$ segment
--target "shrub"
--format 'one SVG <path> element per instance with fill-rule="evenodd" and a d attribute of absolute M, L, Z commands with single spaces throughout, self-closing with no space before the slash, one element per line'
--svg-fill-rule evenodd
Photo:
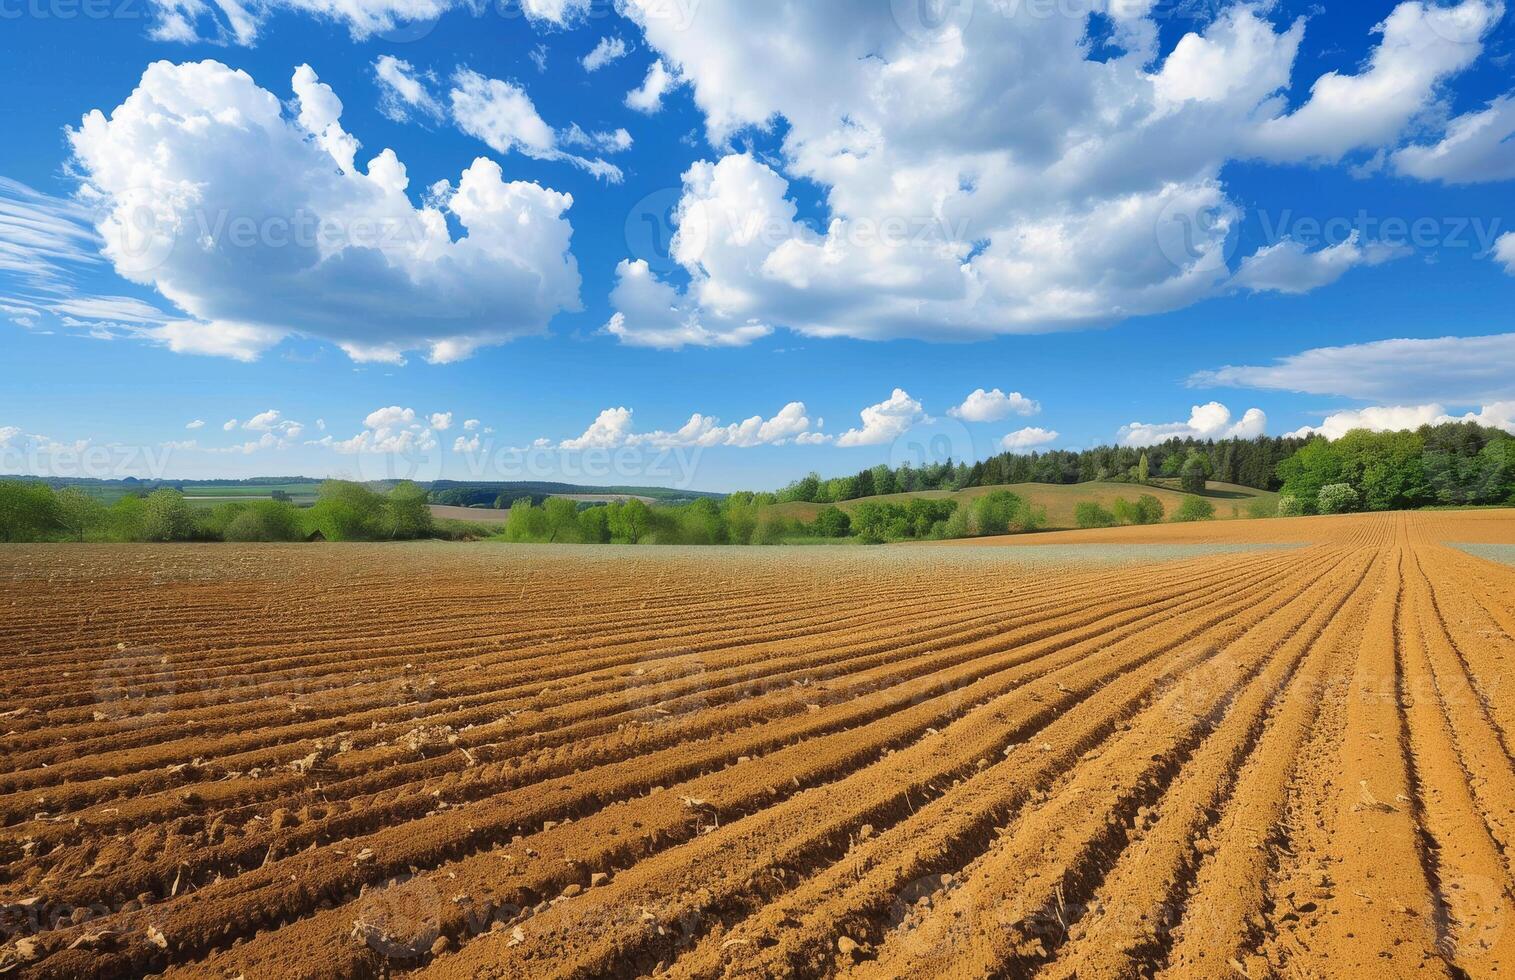
<path fill-rule="evenodd" d="M 1344 513 L 1357 509 L 1359 502 L 1359 497 L 1356 491 L 1350 486 L 1346 484 L 1328 484 L 1319 491 L 1317 507 L 1320 514 L 1335 514 Z"/>
<path fill-rule="evenodd" d="M 255 502 L 242 507 L 220 533 L 224 540 L 238 542 L 288 542 L 301 541 L 304 537 L 300 524 L 300 516 L 296 508 L 285 502 L 272 500 Z"/>
<path fill-rule="evenodd" d="M 61 530 L 57 505 L 53 492 L 46 484 L 29 481 L 0 481 L 0 537 L 5 542 L 20 542 L 44 540 L 50 535 Z"/>
<path fill-rule="evenodd" d="M 1205 490 L 1209 477 L 1213 474 L 1213 469 L 1208 457 L 1191 448 L 1181 466 L 1179 472 L 1181 484 L 1184 490 L 1193 493 L 1199 493 Z"/>
<path fill-rule="evenodd" d="M 1296 517 L 1304 515 L 1305 509 L 1302 501 L 1297 497 L 1290 495 L 1284 495 L 1279 498 L 1277 510 L 1277 517 Z"/>
<path fill-rule="evenodd" d="M 193 512 L 182 494 L 172 489 L 164 488 L 154 491 L 144 500 L 141 530 L 143 540 L 153 542 L 189 541 L 196 535 L 197 525 Z"/>
<path fill-rule="evenodd" d="M 973 501 L 970 517 L 973 533 L 979 536 L 1004 535 L 1013 530 L 1029 530 L 1028 524 L 1035 524 L 1036 519 L 1021 497 L 1009 491 L 1001 490 L 979 497 Z"/>
<path fill-rule="evenodd" d="M 1263 519 L 1275 516 L 1278 511 L 1278 505 L 1273 503 L 1268 498 L 1257 498 L 1248 504 L 1247 513 L 1249 518 L 1256 519 Z"/>
<path fill-rule="evenodd" d="M 609 543 L 611 539 L 608 521 L 608 507 L 601 505 L 589 507 L 578 514 L 578 535 L 581 542 L 593 544 Z"/>
<path fill-rule="evenodd" d="M 792 531 L 792 527 L 789 521 L 781 517 L 772 515 L 764 515 L 759 520 L 754 535 L 754 543 L 761 545 L 775 545 L 782 544 L 785 539 Z"/>
<path fill-rule="evenodd" d="M 851 531 L 851 519 L 844 511 L 834 506 L 828 505 L 819 512 L 813 523 L 815 531 L 818 535 L 828 538 L 840 538 L 848 536 Z"/>
<path fill-rule="evenodd" d="M 1161 501 L 1153 495 L 1143 494 L 1134 503 L 1118 497 L 1112 505 L 1113 516 L 1118 523 L 1129 525 L 1140 525 L 1161 523 L 1165 515 L 1165 510 Z"/>
<path fill-rule="evenodd" d="M 383 524 L 383 497 L 366 486 L 346 481 L 328 480 L 321 485 L 317 502 L 304 514 L 306 529 L 310 532 L 319 531 L 327 541 L 362 541 L 375 540 L 385 536 Z"/>
<path fill-rule="evenodd" d="M 390 539 L 408 540 L 428 536 L 432 530 L 432 516 L 425 491 L 412 482 L 402 482 L 394 487 L 383 501 L 382 529 L 384 536 Z"/>
<path fill-rule="evenodd" d="M 74 540 L 83 541 L 89 533 L 106 523 L 107 509 L 101 501 L 86 491 L 76 487 L 68 487 L 56 493 L 56 512 L 58 522 Z"/>
<path fill-rule="evenodd" d="M 1214 505 L 1210 501 L 1197 497 L 1190 497 L 1185 499 L 1173 516 L 1173 522 L 1192 522 L 1213 520 L 1215 511 Z"/>
<path fill-rule="evenodd" d="M 1075 510 L 1076 523 L 1079 528 L 1104 528 L 1114 526 L 1117 522 L 1116 516 L 1096 501 L 1085 501 L 1077 504 Z"/>

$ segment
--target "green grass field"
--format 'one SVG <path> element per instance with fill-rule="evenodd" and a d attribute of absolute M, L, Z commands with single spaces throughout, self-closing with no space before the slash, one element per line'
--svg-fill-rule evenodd
<path fill-rule="evenodd" d="M 1049 529 L 1067 529 L 1076 527 L 1075 508 L 1080 502 L 1097 501 L 1108 508 L 1120 496 L 1132 501 L 1144 493 L 1159 498 L 1170 517 L 1191 494 L 1163 485 L 1140 486 L 1121 483 L 1092 482 L 1071 485 L 1023 484 L 972 488 L 960 491 L 923 491 L 915 493 L 885 495 L 842 502 L 836 506 L 849 512 L 865 501 L 882 502 L 903 502 L 915 497 L 956 500 L 962 505 L 980 496 L 999 490 L 1008 490 L 1020 496 L 1033 506 L 1046 508 Z M 1270 508 L 1276 508 L 1277 494 L 1236 485 L 1211 482 L 1202 496 L 1214 505 L 1217 520 L 1248 516 L 1248 507 L 1259 498 L 1267 501 Z M 791 502 L 772 506 L 772 513 L 809 522 L 826 504 Z"/>

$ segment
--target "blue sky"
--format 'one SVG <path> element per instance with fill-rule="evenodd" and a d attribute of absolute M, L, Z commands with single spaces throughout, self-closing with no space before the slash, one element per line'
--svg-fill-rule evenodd
<path fill-rule="evenodd" d="M 1494 0 L 1455 4 L 993 3 L 988 0 L 871 2 L 738 4 L 706 0 L 528 0 L 477 8 L 441 0 L 274 1 L 238 7 L 148 0 L 29 0 L 6 4 L 0 76 L 7 105 L 0 192 L 0 436 L 6 472 L 107 476 L 390 475 L 772 488 L 808 471 L 846 473 L 880 461 L 1161 439 L 1407 425 L 1467 414 L 1515 431 L 1515 214 L 1510 15 Z M 268 229 L 302 214 L 338 230 L 331 246 L 293 248 Z M 148 214 L 145 261 L 112 222 Z M 371 161 L 388 147 L 409 178 L 403 191 Z M 605 40 L 626 52 L 591 72 L 581 60 Z M 667 81 L 660 98 L 634 99 L 656 62 Z M 253 229 L 245 247 L 232 240 L 236 219 Z M 365 220 L 400 237 L 375 243 Z"/>

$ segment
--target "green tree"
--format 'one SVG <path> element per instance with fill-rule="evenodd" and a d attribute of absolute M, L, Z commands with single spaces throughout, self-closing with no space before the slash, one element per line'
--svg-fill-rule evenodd
<path fill-rule="evenodd" d="M 851 530 L 851 520 L 847 513 L 834 506 L 826 506 L 818 513 L 813 523 L 817 534 L 827 538 L 840 538 L 848 536 Z"/>
<path fill-rule="evenodd" d="M 1313 507 L 1319 496 L 1320 489 L 1329 484 L 1342 482 L 1343 471 L 1342 460 L 1331 442 L 1317 438 L 1308 442 L 1291 456 L 1277 464 L 1277 474 L 1283 483 L 1282 492 L 1300 502 L 1307 510 Z"/>
<path fill-rule="evenodd" d="M 1096 501 L 1084 501 L 1075 505 L 1075 520 L 1079 528 L 1102 528 L 1114 526 L 1117 522 L 1116 515 Z M 1118 500 L 1116 504 L 1125 504 L 1125 500 Z"/>
<path fill-rule="evenodd" d="M 41 482 L 9 480 L 0 482 L 0 538 L 7 542 L 24 542 L 45 540 L 48 536 L 61 530 L 56 500 L 52 488 Z"/>
<path fill-rule="evenodd" d="M 546 526 L 546 540 L 555 543 L 571 543 L 578 540 L 579 524 L 578 504 L 571 499 L 560 497 L 553 497 L 545 500 L 542 508 Z"/>
<path fill-rule="evenodd" d="M 1515 439 L 1503 439 L 1489 442 L 1480 453 L 1476 481 L 1477 485 L 1476 500 L 1485 503 L 1515 503 Z"/>
<path fill-rule="evenodd" d="M 585 543 L 596 544 L 608 543 L 611 539 L 608 520 L 608 507 L 602 506 L 592 506 L 579 513 L 578 518 L 579 528 L 578 532 L 579 540 Z"/>
<path fill-rule="evenodd" d="M 1188 497 L 1182 503 L 1174 514 L 1173 522 L 1181 523 L 1213 520 L 1215 512 L 1214 505 L 1208 500 L 1198 497 Z"/>
<path fill-rule="evenodd" d="M 107 515 L 107 508 L 97 497 L 78 487 L 69 487 L 55 493 L 57 522 L 74 540 L 84 541 L 89 533 L 104 525 Z"/>
<path fill-rule="evenodd" d="M 1424 439 L 1418 433 L 1405 431 L 1376 433 L 1365 430 L 1353 430 L 1337 440 L 1331 447 L 1340 464 L 1340 478 L 1337 482 L 1349 485 L 1359 494 L 1361 505 L 1367 509 L 1378 511 L 1416 506 L 1430 499 L 1431 493 L 1426 483 L 1425 466 L 1426 448 Z"/>
<path fill-rule="evenodd" d="M 510 508 L 506 523 L 505 536 L 507 540 L 517 543 L 538 543 L 547 541 L 548 525 L 546 514 L 543 508 L 535 506 L 529 497 L 515 499 Z"/>
<path fill-rule="evenodd" d="M 974 533 L 980 536 L 1002 535 L 1014 530 L 1028 530 L 1027 523 L 1034 523 L 1034 519 L 1022 498 L 1010 491 L 1000 490 L 977 498 L 972 502 L 970 518 Z"/>
<path fill-rule="evenodd" d="M 1180 467 L 1179 475 L 1182 488 L 1188 493 L 1202 493 L 1206 490 L 1207 482 L 1213 472 L 1213 466 L 1206 456 L 1191 448 Z"/>
<path fill-rule="evenodd" d="M 238 542 L 291 542 L 303 540 L 300 517 L 296 508 L 288 503 L 270 500 L 253 502 L 241 508 L 221 532 L 223 540 Z"/>
<path fill-rule="evenodd" d="M 1150 467 L 1148 454 L 1143 452 L 1140 457 L 1137 467 L 1137 479 L 1139 483 L 1145 484 L 1149 481 Z"/>
<path fill-rule="evenodd" d="M 1348 484 L 1329 484 L 1321 489 L 1317 502 L 1317 511 L 1322 514 L 1337 514 L 1344 513 L 1357 509 L 1359 502 L 1359 494 Z"/>
<path fill-rule="evenodd" d="M 383 505 L 383 522 L 386 536 L 393 540 L 408 540 L 429 536 L 433 529 L 433 520 L 426 493 L 416 484 L 409 482 L 401 482 L 390 491 Z"/>
<path fill-rule="evenodd" d="M 651 511 L 643 501 L 634 498 L 621 503 L 611 505 L 608 519 L 612 540 L 618 543 L 635 544 L 640 543 L 652 529 Z"/>
<path fill-rule="evenodd" d="M 378 540 L 386 536 L 384 524 L 385 499 L 364 485 L 347 481 L 329 480 L 322 483 L 319 489 L 317 502 L 303 515 L 306 529 L 312 532 L 319 531 L 328 541 L 365 541 Z"/>
<path fill-rule="evenodd" d="M 143 540 L 154 542 L 189 541 L 195 536 L 196 524 L 193 511 L 181 492 L 166 488 L 161 488 L 150 493 L 144 501 L 142 532 Z"/>

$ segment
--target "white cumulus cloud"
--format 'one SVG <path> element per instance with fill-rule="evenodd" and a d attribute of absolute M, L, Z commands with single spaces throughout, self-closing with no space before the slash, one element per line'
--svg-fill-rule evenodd
<path fill-rule="evenodd" d="M 1303 294 L 1336 282 L 1354 267 L 1378 265 L 1408 254 L 1409 250 L 1376 243 L 1364 246 L 1359 244 L 1355 232 L 1349 240 L 1311 252 L 1298 242 L 1286 239 L 1274 245 L 1262 248 L 1244 260 L 1234 280 L 1236 285 L 1256 292 L 1271 291 L 1289 294 Z"/>
<path fill-rule="evenodd" d="M 1056 431 L 1038 427 L 1028 427 L 1007 434 L 1000 440 L 1000 447 L 1007 451 L 1021 451 L 1047 445 L 1060 438 L 1060 434 Z"/>
<path fill-rule="evenodd" d="M 1493 255 L 1496 261 L 1503 265 L 1507 273 L 1515 276 L 1515 232 L 1503 234 L 1496 242 Z"/>
<path fill-rule="evenodd" d="M 1028 416 L 1038 414 L 1041 410 L 1040 404 L 1018 392 L 1005 393 L 998 388 L 989 391 L 979 388 L 973 392 L 959 405 L 947 410 L 950 416 L 971 422 L 993 422 L 1002 420 L 1013 414 Z"/>
<path fill-rule="evenodd" d="M 543 120 L 524 88 L 512 82 L 486 77 L 467 69 L 460 69 L 453 75 L 453 87 L 449 94 L 452 118 L 460 130 L 481 140 L 501 155 L 516 152 L 535 159 L 567 162 L 611 183 L 619 183 L 623 177 L 619 168 L 601 159 L 591 159 L 566 152 L 559 146 L 560 134 Z"/>
<path fill-rule="evenodd" d="M 642 84 L 626 96 L 625 104 L 636 111 L 651 115 L 661 109 L 663 97 L 677 84 L 677 77 L 669 71 L 660 58 L 652 63 Z"/>
<path fill-rule="evenodd" d="M 1273 160 L 1337 160 L 1353 150 L 1383 146 L 1397 139 L 1414 117 L 1432 104 L 1441 81 L 1469 67 L 1482 51 L 1481 41 L 1503 14 L 1500 0 L 1465 0 L 1453 7 L 1413 2 L 1399 3 L 1374 30 L 1380 39 L 1363 71 L 1349 76 L 1333 71 L 1314 81 L 1309 100 L 1293 112 L 1265 121 L 1257 130 L 1251 142 L 1256 154 Z"/>
<path fill-rule="evenodd" d="M 624 446 L 649 446 L 658 448 L 722 446 L 744 448 L 792 444 L 813 445 L 828 441 L 830 437 L 820 431 L 821 420 L 812 421 L 803 402 L 790 402 L 769 419 L 757 414 L 742 421 L 723 425 L 716 416 L 695 412 L 684 425 L 673 431 L 657 430 L 639 433 L 634 430 L 632 410 L 622 407 L 603 410 L 582 436 L 560 442 L 559 448 L 570 450 L 618 448 Z"/>
<path fill-rule="evenodd" d="M 1425 180 L 1435 180 L 1450 184 L 1467 184 L 1515 179 L 1515 96 L 1506 95 L 1492 101 L 1486 109 L 1457 117 L 1448 123 L 1443 138 L 1435 144 L 1406 146 L 1393 155 L 1394 166 L 1399 173 Z"/>
<path fill-rule="evenodd" d="M 445 109 L 430 90 L 436 79 L 429 73 L 418 72 L 410 63 L 387 54 L 379 56 L 374 63 L 374 72 L 381 91 L 379 110 L 387 117 L 397 122 L 404 122 L 417 115 L 434 122 L 440 122 L 445 116 Z"/>
<path fill-rule="evenodd" d="M 560 442 L 560 448 L 568 450 L 597 449 L 615 448 L 625 444 L 627 439 L 632 433 L 632 411 L 624 407 L 617 407 L 603 410 L 581 436 Z"/>
<path fill-rule="evenodd" d="M 1134 422 L 1121 427 L 1117 436 L 1122 445 L 1140 447 L 1155 445 L 1174 438 L 1185 439 L 1217 440 L 1229 438 L 1250 439 L 1265 434 L 1267 421 L 1265 413 L 1256 408 L 1248 409 L 1240 420 L 1233 422 L 1231 411 L 1223 404 L 1214 401 L 1201 405 L 1192 406 L 1190 418 L 1185 422 L 1159 423 L 1154 424 Z"/>
<path fill-rule="evenodd" d="M 594 72 L 619 59 L 627 53 L 628 49 L 624 40 L 619 37 L 607 36 L 601 38 L 594 48 L 581 59 L 581 64 L 586 72 Z"/>
<path fill-rule="evenodd" d="M 1093 57 L 1084 16 L 1032 17 L 1018 4 L 974 3 L 930 5 L 937 17 L 913 17 L 917 5 L 844 0 L 702 5 L 696 18 L 669 18 L 660 0 L 627 0 L 623 7 L 660 59 L 632 104 L 651 109 L 670 84 L 687 85 L 716 153 L 684 173 L 673 258 L 681 268 L 662 292 L 627 290 L 650 304 L 618 306 L 609 330 L 627 343 L 742 343 L 725 325 L 783 327 L 814 336 L 954 338 L 1081 328 L 1179 309 L 1236 288 L 1229 252 L 1241 214 L 1221 180 L 1228 162 L 1259 158 L 1291 163 L 1393 149 L 1450 78 L 1476 61 L 1501 8 L 1495 0 L 1466 0 L 1454 7 L 1401 2 L 1366 41 L 1371 51 L 1361 72 L 1297 80 L 1294 70 L 1311 23 L 1303 18 L 1275 23 L 1275 4 L 1233 4 L 1162 51 L 1163 10 L 1153 3 L 1101 4 L 1110 27 L 1103 56 Z M 1288 244 L 1252 258 L 1241 285 L 1298 292 L 1387 256 L 1370 242 L 1350 242 L 1309 255 Z M 780 134 L 780 147 L 761 157 L 730 149 L 746 130 Z M 800 221 L 797 200 L 813 187 L 822 195 L 822 219 Z M 1309 87 L 1311 96 L 1291 112 L 1288 94 Z"/>
<path fill-rule="evenodd" d="M 352 154 L 357 142 L 339 126 L 340 100 L 305 67 L 296 72 L 297 117 L 287 118 L 278 99 L 246 74 L 209 61 L 179 65 L 160 61 L 148 67 L 133 94 L 109 113 L 92 111 L 68 135 L 84 197 L 98 206 L 105 254 L 124 278 L 153 287 L 190 317 L 154 329 L 154 338 L 175 350 L 252 358 L 290 332 L 332 340 L 359 358 L 397 361 L 404 350 L 422 349 L 438 362 L 465 356 L 476 347 L 542 331 L 555 312 L 578 309 L 579 273 L 569 249 L 571 197 L 529 182 L 506 182 L 499 165 L 482 157 L 465 170 L 456 186 L 443 180 L 429 189 L 426 205 L 417 209 L 407 196 L 407 171 L 392 151 L 383 150 L 361 170 Z M 449 214 L 466 233 L 454 241 L 447 230 Z"/>
<path fill-rule="evenodd" d="M 852 447 L 878 445 L 892 442 L 927 417 L 920 402 L 914 399 L 903 389 L 895 388 L 888 400 L 865 408 L 860 411 L 861 426 L 848 430 L 837 437 L 836 444 L 840 447 Z"/>

